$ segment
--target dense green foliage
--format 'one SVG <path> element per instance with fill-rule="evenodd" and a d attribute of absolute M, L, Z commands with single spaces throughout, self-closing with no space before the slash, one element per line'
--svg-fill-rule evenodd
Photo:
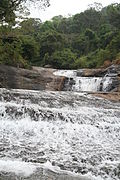
<path fill-rule="evenodd" d="M 108 60 L 111 61 L 119 57 L 120 57 L 120 4 L 113 4 L 103 8 L 100 4 L 96 3 L 85 11 L 68 18 L 66 18 L 59 16 L 54 17 L 51 21 L 47 21 L 43 23 L 38 19 L 27 19 L 21 22 L 16 28 L 12 28 L 11 24 L 15 21 L 15 16 L 14 11 L 9 12 L 10 16 L 7 15 L 7 11 L 3 14 L 1 13 L 1 9 L 4 4 L 0 3 L 0 22 L 5 21 L 8 25 L 1 23 L 0 30 L 0 63 L 23 67 L 29 67 L 32 65 L 43 66 L 48 64 L 55 68 L 64 69 L 71 69 L 88 67 L 89 68 L 98 67 L 104 64 L 104 61 Z M 9 2 L 9 0 L 2 0 L 6 2 Z"/>
<path fill-rule="evenodd" d="M 49 6 L 49 0 L 1 0 L 0 3 L 0 23 L 8 23 L 13 25 L 14 24 L 15 24 L 16 13 L 18 10 L 20 15 L 21 11 L 23 15 L 23 11 L 24 13 L 26 8 L 28 11 L 28 8 L 27 8 L 25 3 L 27 2 L 28 5 L 29 1 L 31 3 L 37 3 L 38 6 L 42 5 L 42 6 L 46 7 L 44 6 Z"/>

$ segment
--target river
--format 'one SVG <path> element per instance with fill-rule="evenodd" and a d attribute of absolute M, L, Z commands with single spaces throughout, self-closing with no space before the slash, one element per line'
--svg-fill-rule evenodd
<path fill-rule="evenodd" d="M 111 102 L 100 98 L 95 97 L 87 93 L 75 92 L 27 91 L 29 90 L 14 90 L 0 89 L 0 180 L 19 180 L 23 179 L 32 180 L 104 180 L 120 180 L 120 103 Z"/>

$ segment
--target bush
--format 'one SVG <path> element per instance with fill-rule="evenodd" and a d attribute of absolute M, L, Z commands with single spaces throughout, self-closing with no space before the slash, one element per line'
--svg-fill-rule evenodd
<path fill-rule="evenodd" d="M 26 60 L 24 58 L 23 60 L 22 53 L 21 43 L 18 39 L 14 39 L 13 41 L 9 43 L 9 41 L 7 42 L 6 40 L 5 44 L 3 41 L 0 41 L 0 55 L 1 53 L 0 59 L 0 63 L 3 64 L 15 66 L 24 67 L 28 67 L 28 64 Z"/>

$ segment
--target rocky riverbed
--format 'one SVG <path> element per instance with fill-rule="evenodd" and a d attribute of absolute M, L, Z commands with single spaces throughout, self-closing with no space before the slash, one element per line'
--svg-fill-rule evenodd
<path fill-rule="evenodd" d="M 8 66 L 0 65 L 0 87 L 3 88 L 21 89 L 36 90 L 47 90 L 56 91 L 67 90 L 65 87 L 66 82 L 68 83 L 69 88 L 67 89 L 71 90 L 70 88 L 73 83 L 73 86 L 75 82 L 75 80 L 78 85 L 74 86 L 74 87 L 75 91 L 79 91 L 88 90 L 88 87 L 90 87 L 92 91 L 100 91 L 98 90 L 104 91 L 104 90 L 108 92 L 120 92 L 120 65 L 113 65 L 107 68 L 95 69 L 86 69 L 70 71 L 61 71 L 50 68 L 32 67 L 32 69 L 30 70 L 12 67 Z M 101 85 L 100 84 L 104 83 L 104 86 L 100 88 L 100 87 L 97 90 L 97 86 Z M 109 88 L 109 85 L 106 90 L 106 83 L 111 83 Z M 81 88 L 79 87 L 81 82 L 82 84 Z M 103 80 L 105 81 L 101 81 L 103 77 L 105 77 Z M 112 78 L 112 82 L 108 81 Z M 96 87 L 92 86 L 96 83 Z M 85 85 L 86 83 L 86 87 L 84 87 Z M 56 72 L 58 71 L 59 73 Z M 75 73 L 76 75 L 73 74 Z"/>
<path fill-rule="evenodd" d="M 108 69 L 96 70 L 87 70 L 61 71 L 36 67 L 33 67 L 32 70 L 28 70 L 4 66 L 0 66 L 0 141 L 0 180 L 73 180 L 120 180 L 120 92 L 119 65 L 116 69 L 112 67 L 112 73 L 108 67 Z M 81 90 L 87 92 L 80 92 Z M 107 78 L 107 72 L 109 75 Z M 106 90 L 104 92 L 100 90 Z"/>
<path fill-rule="evenodd" d="M 13 90 L 1 89 L 0 92 L 0 164 L 0 179 L 9 180 L 23 179 L 38 180 L 68 180 L 119 180 L 120 178 L 120 111 L 120 103 L 116 102 L 113 102 L 99 98 L 94 97 L 87 93 L 73 92 L 34 91 L 22 90 Z"/>
<path fill-rule="evenodd" d="M 107 93 L 90 93 L 94 96 L 101 97 L 101 98 L 106 99 L 113 102 L 120 102 L 120 92 L 115 92 L 109 93 L 111 92 Z"/>
<path fill-rule="evenodd" d="M 1 88 L 16 89 L 20 89 L 37 90 L 46 90 L 57 91 L 61 90 L 64 82 L 64 79 L 65 78 L 56 76 L 52 73 L 55 71 L 54 69 L 38 67 L 32 67 L 32 69 L 31 70 L 19 68 L 12 67 L 10 66 L 0 65 L 0 86 Z"/>

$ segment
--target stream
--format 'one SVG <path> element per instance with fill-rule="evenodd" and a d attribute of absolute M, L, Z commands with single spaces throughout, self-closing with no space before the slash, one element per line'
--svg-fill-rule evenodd
<path fill-rule="evenodd" d="M 24 179 L 31 180 L 120 180 L 120 103 L 110 102 L 110 101 L 95 97 L 85 92 L 84 93 L 78 92 L 65 91 L 59 92 L 46 91 L 14 90 L 0 89 L 0 180 L 20 180 Z"/>

